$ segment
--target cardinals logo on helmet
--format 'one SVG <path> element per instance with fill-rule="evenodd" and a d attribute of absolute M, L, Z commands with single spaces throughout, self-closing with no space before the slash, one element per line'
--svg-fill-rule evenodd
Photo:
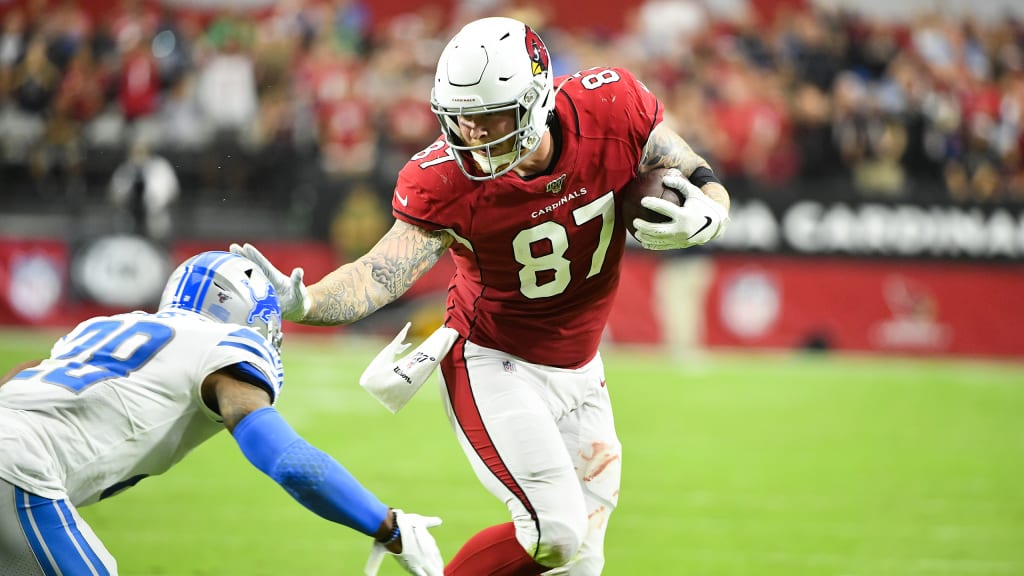
<path fill-rule="evenodd" d="M 541 38 L 528 26 L 526 26 L 525 44 L 532 63 L 532 72 L 534 76 L 547 72 L 549 68 L 549 54 Z"/>

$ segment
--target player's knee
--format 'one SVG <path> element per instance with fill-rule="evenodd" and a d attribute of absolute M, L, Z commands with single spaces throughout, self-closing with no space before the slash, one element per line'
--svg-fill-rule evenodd
<path fill-rule="evenodd" d="M 541 519 L 540 526 L 540 535 L 537 549 L 534 555 L 535 560 L 541 564 L 552 568 L 565 565 L 574 560 L 581 547 L 587 531 L 588 523 L 587 518 L 585 514 L 578 517 L 567 517 Z"/>

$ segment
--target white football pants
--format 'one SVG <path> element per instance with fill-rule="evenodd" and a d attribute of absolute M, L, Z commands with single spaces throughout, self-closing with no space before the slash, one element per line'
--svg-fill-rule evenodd
<path fill-rule="evenodd" d="M 67 499 L 54 500 L 31 494 L 0 479 L 0 576 L 104 576 L 117 574 L 116 561 Z"/>
<path fill-rule="evenodd" d="M 600 355 L 579 369 L 560 369 L 532 364 L 505 353 L 480 346 L 459 338 L 441 365 L 441 395 L 454 431 L 478 478 L 489 491 L 507 505 L 515 525 L 517 540 L 541 565 L 556 567 L 546 575 L 599 576 L 604 566 L 603 544 L 608 520 L 617 503 L 621 476 L 621 446 L 615 432 L 611 406 Z"/>

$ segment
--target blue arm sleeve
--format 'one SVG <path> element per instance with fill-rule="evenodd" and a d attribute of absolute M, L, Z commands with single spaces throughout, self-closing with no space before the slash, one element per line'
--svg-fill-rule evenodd
<path fill-rule="evenodd" d="M 265 407 L 254 411 L 242 419 L 232 432 L 245 457 L 257 468 L 272 478 L 305 507 L 324 518 L 347 526 L 370 536 L 374 535 L 390 510 L 367 490 L 336 460 L 303 440 L 273 407 Z"/>

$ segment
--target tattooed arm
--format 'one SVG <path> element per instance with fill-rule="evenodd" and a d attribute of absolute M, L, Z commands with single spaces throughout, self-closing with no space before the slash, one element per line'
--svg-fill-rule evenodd
<path fill-rule="evenodd" d="M 431 268 L 435 265 L 454 240 L 445 232 L 434 232 L 397 220 L 394 225 L 368 253 L 353 262 L 343 265 L 308 288 L 312 303 L 303 323 L 318 325 L 348 324 L 363 318 L 397 299 Z"/>
<path fill-rule="evenodd" d="M 707 161 L 695 152 L 683 138 L 663 122 L 654 128 L 645 147 L 640 168 L 641 173 L 645 173 L 653 169 L 662 167 L 679 169 L 684 176 L 690 177 L 696 169 L 702 167 L 707 169 L 711 168 Z M 719 182 L 708 182 L 700 188 L 705 194 L 728 211 L 730 207 L 730 198 L 726 189 Z"/>

